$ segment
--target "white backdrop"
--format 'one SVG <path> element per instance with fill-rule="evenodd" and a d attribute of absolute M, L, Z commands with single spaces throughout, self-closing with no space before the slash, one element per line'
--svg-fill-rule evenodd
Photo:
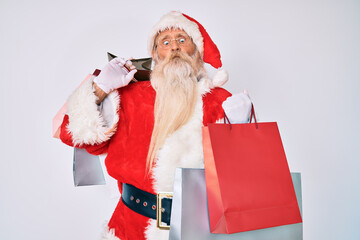
<path fill-rule="evenodd" d="M 52 138 L 52 118 L 74 88 L 90 73 L 96 68 L 101 68 L 107 61 L 105 52 L 109 51 L 121 56 L 146 57 L 147 36 L 151 27 L 165 13 L 171 10 L 180 10 L 193 17 L 203 24 L 221 51 L 224 67 L 230 73 L 230 81 L 225 87 L 234 93 L 248 88 L 255 105 L 260 121 L 278 121 L 291 170 L 302 172 L 304 235 L 305 240 L 317 240 L 360 239 L 360 179 L 359 146 L 360 98 L 357 93 L 360 89 L 360 2 L 355 0 L 290 0 L 190 1 L 186 0 L 178 1 L 84 1 L 19 1 L 1 0 L 0 5 L 0 32 L 1 116 L 0 207 L 0 240 L 31 239 L 37 240 L 84 239 L 93 240 L 98 239 L 105 219 L 109 219 L 116 204 L 105 186 L 74 188 L 72 180 L 72 149 Z"/>

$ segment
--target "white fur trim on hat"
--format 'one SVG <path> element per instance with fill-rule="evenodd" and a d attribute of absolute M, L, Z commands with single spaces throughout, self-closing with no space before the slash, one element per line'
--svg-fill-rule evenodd
<path fill-rule="evenodd" d="M 69 122 L 67 129 L 72 135 L 74 145 L 91 144 L 98 144 L 107 140 L 115 133 L 117 124 L 119 119 L 118 112 L 120 99 L 117 91 L 112 92 L 104 99 L 104 103 L 107 102 L 111 107 L 106 109 L 112 109 L 106 111 L 106 114 L 101 111 L 96 103 L 98 97 L 94 94 L 93 83 L 93 76 L 90 79 L 86 81 L 77 89 L 73 93 L 68 99 L 67 108 L 67 114 L 69 117 Z"/>
<path fill-rule="evenodd" d="M 203 38 L 200 32 L 198 25 L 187 18 L 180 12 L 176 11 L 172 11 L 162 17 L 158 23 L 153 27 L 150 33 L 148 45 L 148 49 L 150 56 L 152 53 L 154 45 L 154 41 L 158 33 L 165 30 L 172 29 L 170 28 L 180 29 L 186 32 L 190 36 L 197 47 L 199 52 L 203 55 Z"/>

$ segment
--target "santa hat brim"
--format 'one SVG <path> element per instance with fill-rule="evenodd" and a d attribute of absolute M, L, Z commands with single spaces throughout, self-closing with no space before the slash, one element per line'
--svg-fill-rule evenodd
<path fill-rule="evenodd" d="M 157 24 L 151 29 L 148 45 L 148 50 L 151 56 L 155 45 L 155 41 L 158 34 L 163 31 L 171 29 L 180 29 L 184 31 L 191 37 L 199 52 L 203 55 L 204 49 L 203 42 L 203 38 L 199 29 L 198 25 L 194 22 L 185 17 L 181 12 L 173 11 L 163 16 Z"/>

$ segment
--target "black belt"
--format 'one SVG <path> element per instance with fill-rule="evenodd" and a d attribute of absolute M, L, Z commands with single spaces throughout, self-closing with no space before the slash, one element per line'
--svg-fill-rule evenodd
<path fill-rule="evenodd" d="M 160 211 L 157 211 L 158 207 L 157 200 L 162 201 L 158 204 L 161 205 L 161 221 L 169 225 L 170 225 L 171 208 L 172 204 L 172 199 L 168 198 L 158 198 L 159 194 L 157 195 L 144 191 L 129 184 L 123 183 L 122 186 L 122 194 L 121 198 L 124 204 L 129 208 L 137 213 L 150 218 L 157 220 L 157 214 L 160 214 Z"/>

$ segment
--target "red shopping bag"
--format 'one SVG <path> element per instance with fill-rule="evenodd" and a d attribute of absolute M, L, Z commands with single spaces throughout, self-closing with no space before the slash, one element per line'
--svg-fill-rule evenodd
<path fill-rule="evenodd" d="M 203 128 L 203 141 L 205 170 L 210 226 L 211 233 L 234 233 L 303 222 L 302 221 L 287 161 L 276 122 L 257 123 L 255 119 L 255 123 L 235 124 L 210 124 Z M 253 106 L 251 115 L 255 118 Z"/>

